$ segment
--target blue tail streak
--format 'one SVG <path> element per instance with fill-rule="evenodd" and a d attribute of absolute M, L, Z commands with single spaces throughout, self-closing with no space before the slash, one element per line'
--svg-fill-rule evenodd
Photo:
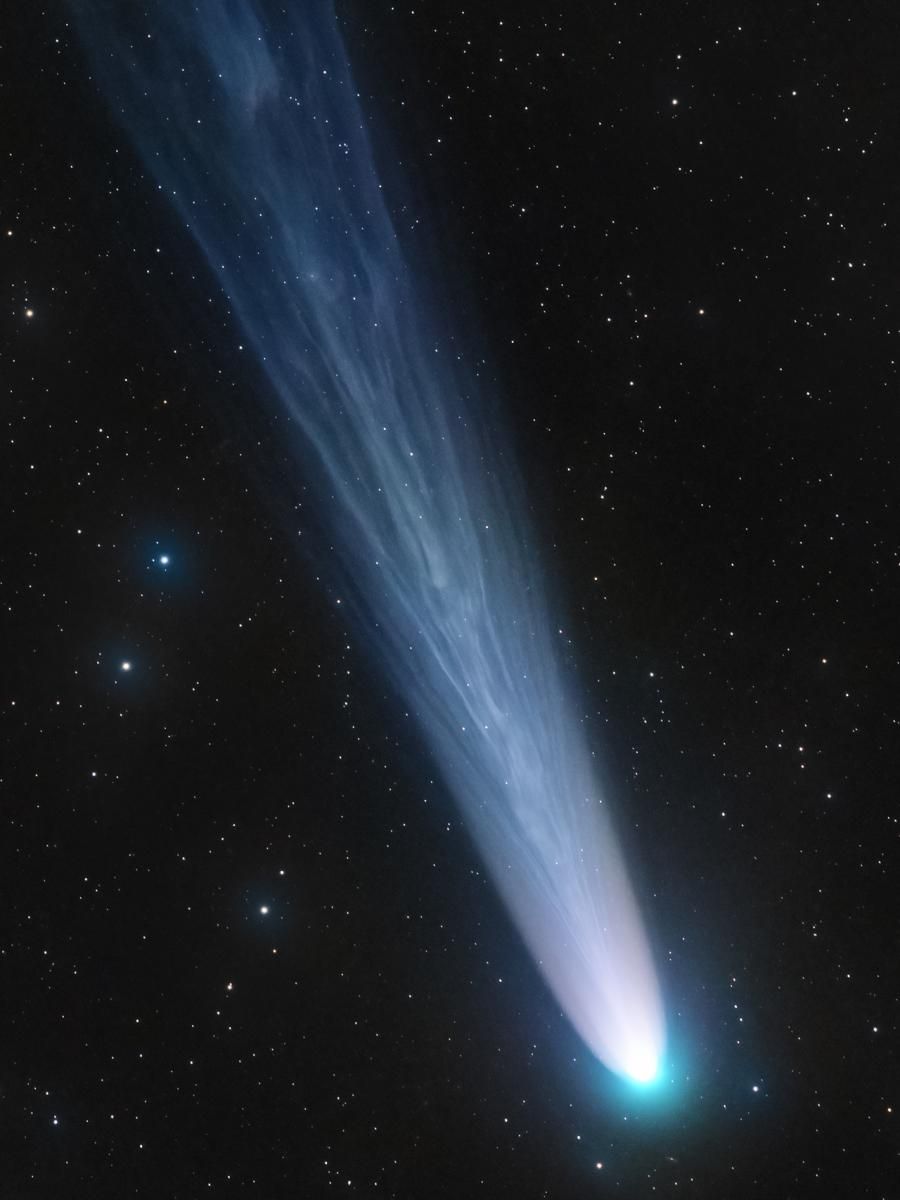
<path fill-rule="evenodd" d="M 321 0 L 302 0 L 272 28 L 254 2 L 215 0 L 155 5 L 151 19 L 128 5 L 91 0 L 73 7 L 97 80 L 154 177 L 202 248 L 290 420 L 287 435 L 300 464 L 316 481 L 360 627 L 373 640 L 384 669 L 412 712 L 522 937 L 572 1024 L 596 1056 L 621 1076 L 648 1081 L 658 1070 L 666 1038 L 658 985 L 640 916 L 555 647 L 555 636 L 515 468 L 495 449 L 485 429 L 479 379 L 450 346 L 453 332 L 401 249 L 379 181 L 334 11 Z"/>

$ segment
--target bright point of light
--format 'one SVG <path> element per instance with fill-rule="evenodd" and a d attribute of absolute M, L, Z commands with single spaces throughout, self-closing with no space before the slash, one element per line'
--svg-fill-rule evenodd
<path fill-rule="evenodd" d="M 26 308 L 24 316 L 30 320 L 34 315 L 34 310 L 30 308 Z"/>
<path fill-rule="evenodd" d="M 130 661 L 123 661 L 121 664 L 121 670 L 124 672 L 128 672 L 132 670 L 132 665 Z"/>
<path fill-rule="evenodd" d="M 268 914 L 269 910 L 268 906 L 264 905 L 263 904 L 260 908 L 260 913 L 264 915 Z"/>
<path fill-rule="evenodd" d="M 625 1073 L 633 1082 L 643 1084 L 649 1083 L 656 1078 L 659 1068 L 658 1058 L 652 1049 L 638 1049 L 632 1053 L 625 1067 Z"/>
<path fill-rule="evenodd" d="M 160 565 L 167 566 L 170 561 L 170 557 L 166 554 L 160 555 L 158 560 Z"/>

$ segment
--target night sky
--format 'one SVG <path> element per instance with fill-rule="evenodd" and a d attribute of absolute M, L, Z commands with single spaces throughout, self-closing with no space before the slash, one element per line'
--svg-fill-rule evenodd
<path fill-rule="evenodd" d="M 504 911 L 402 698 L 394 694 L 329 581 L 328 501 L 303 473 L 222 289 L 103 100 L 64 6 L 19 5 L 2 38 L 2 180 L 4 609 L 0 1125 L 4 1197 L 386 1196 L 391 1197 L 896 1197 L 900 1177 L 898 1016 L 898 465 L 900 21 L 893 3 L 584 3 L 360 3 L 338 9 L 399 236 L 413 262 L 441 279 L 447 321 L 476 356 L 505 419 L 554 591 L 560 656 L 578 672 L 583 722 L 618 819 L 664 989 L 669 1046 L 662 1078 L 646 1090 L 618 1080 L 593 1059 L 561 1014 Z"/>

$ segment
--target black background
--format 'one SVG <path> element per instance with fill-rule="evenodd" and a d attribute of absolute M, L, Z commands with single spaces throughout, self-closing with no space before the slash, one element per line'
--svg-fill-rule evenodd
<path fill-rule="evenodd" d="M 402 707 L 372 672 L 296 532 L 315 522 L 315 496 L 294 476 L 225 300 L 101 101 L 62 7 L 18 6 L 3 36 L 2 225 L 5 527 L 1 584 L 7 627 L 3 720 L 0 1121 L 5 1196 L 181 1196 L 894 1196 L 897 1176 L 897 607 L 898 21 L 892 4 L 580 4 L 391 5 L 379 2 L 340 10 L 402 236 L 460 300 L 454 324 L 481 345 L 507 409 L 551 575 L 567 599 L 560 642 L 584 681 L 584 717 L 627 837 L 665 988 L 671 1043 L 663 1081 L 645 1093 L 616 1082 L 580 1047 L 521 949 Z"/>

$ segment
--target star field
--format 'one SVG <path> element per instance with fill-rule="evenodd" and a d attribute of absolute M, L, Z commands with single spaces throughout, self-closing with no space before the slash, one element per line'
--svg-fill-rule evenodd
<path fill-rule="evenodd" d="M 555 595 L 556 650 L 580 679 L 579 718 L 615 807 L 661 975 L 671 1045 L 660 1077 L 643 1089 L 608 1075 L 565 1022 L 514 930 L 406 709 L 374 667 L 320 550 L 329 503 L 284 450 L 286 425 L 263 400 L 268 384 L 222 291 L 102 102 L 64 6 L 19 9 L 3 53 L 17 118 L 3 124 L 5 526 L 0 575 L 7 632 L 3 700 L 2 1120 L 6 1185 L 11 1196 L 367 1196 L 890 1197 L 898 1171 L 896 917 L 898 735 L 897 294 L 897 22 L 888 4 L 730 7 L 500 4 L 471 8 L 429 1 L 338 6 L 399 239 L 445 283 L 457 334 L 439 353 L 469 357 L 513 429 L 502 453 L 521 462 Z"/>

